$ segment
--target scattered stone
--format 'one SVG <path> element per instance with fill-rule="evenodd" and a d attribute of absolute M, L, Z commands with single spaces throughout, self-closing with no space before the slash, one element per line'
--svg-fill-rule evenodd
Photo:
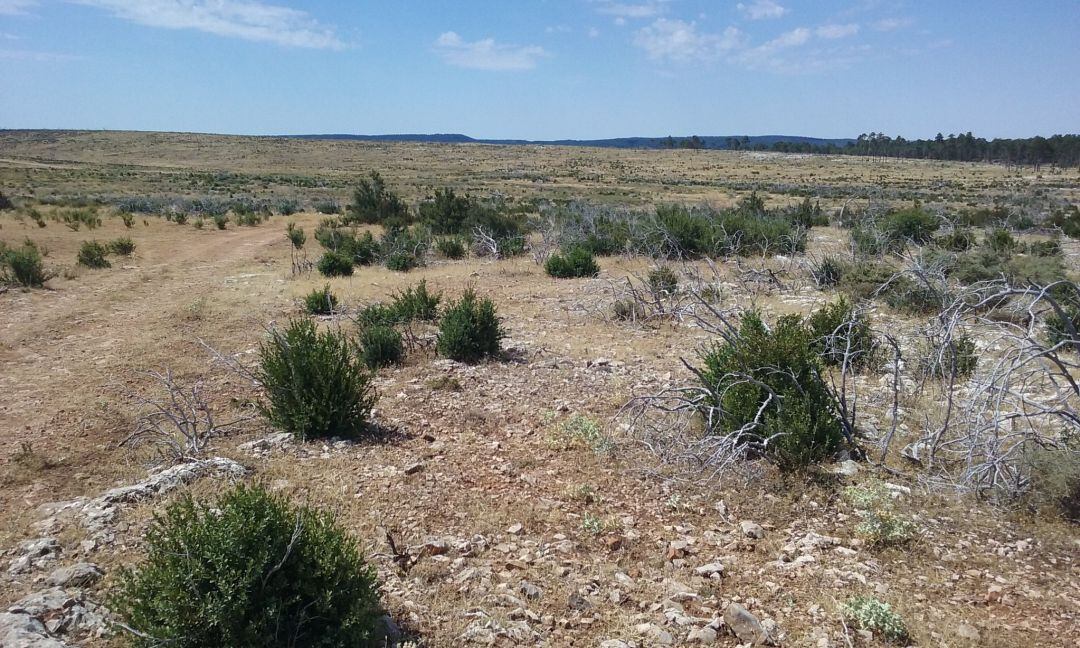
<path fill-rule="evenodd" d="M 420 472 L 424 469 L 425 465 L 423 462 L 416 462 L 409 465 L 404 468 L 404 473 L 407 475 L 412 475 Z"/>
<path fill-rule="evenodd" d="M 992 604 L 1001 602 L 1003 593 L 1003 588 L 999 585 L 989 585 L 986 596 L 986 602 Z"/>
<path fill-rule="evenodd" d="M 539 599 L 543 593 L 541 589 L 528 581 L 522 580 L 519 585 L 519 590 L 529 599 Z"/>
<path fill-rule="evenodd" d="M 724 571 L 724 567 L 722 563 L 714 562 L 696 568 L 695 571 L 698 575 L 708 578 L 718 578 L 722 576 Z"/>
<path fill-rule="evenodd" d="M 691 630 L 687 636 L 686 641 L 692 643 L 697 643 L 709 645 L 715 643 L 717 639 L 717 631 L 709 625 L 702 628 Z"/>
<path fill-rule="evenodd" d="M 830 472 L 841 476 L 850 477 L 856 475 L 859 471 L 859 465 L 853 460 L 847 459 L 831 467 Z"/>
<path fill-rule="evenodd" d="M 624 641 L 616 639 L 609 639 L 603 641 L 599 644 L 599 648 L 631 648 L 631 645 Z"/>
<path fill-rule="evenodd" d="M 47 631 L 43 623 L 29 614 L 5 612 L 0 614 L 0 646 L 15 648 L 67 648 L 68 644 L 55 639 L 48 636 Z"/>
<path fill-rule="evenodd" d="M 103 573 L 98 566 L 92 563 L 81 562 L 70 566 L 59 568 L 50 573 L 46 580 L 47 585 L 62 587 L 85 587 L 94 583 L 102 577 Z"/>
<path fill-rule="evenodd" d="M 649 640 L 650 645 L 674 645 L 674 638 L 670 632 L 655 624 L 649 623 L 637 624 L 635 630 L 642 636 Z"/>
<path fill-rule="evenodd" d="M 746 537 L 754 539 L 763 539 L 765 536 L 765 531 L 760 525 L 752 521 L 742 521 L 740 524 L 740 528 L 742 532 Z"/>
<path fill-rule="evenodd" d="M 50 536 L 20 543 L 18 551 L 19 556 L 10 562 L 8 572 L 12 574 L 18 574 L 27 572 L 55 558 L 61 551 L 58 541 Z"/>
<path fill-rule="evenodd" d="M 515 523 L 507 529 L 507 533 L 513 535 L 517 535 L 521 533 L 523 529 L 523 525 L 519 523 Z"/>
<path fill-rule="evenodd" d="M 956 634 L 961 638 L 973 641 L 979 641 L 981 637 L 979 630 L 973 625 L 966 623 L 962 623 L 957 627 Z"/>
<path fill-rule="evenodd" d="M 754 646 L 765 645 L 769 640 L 769 636 L 757 618 L 744 607 L 737 603 L 731 603 L 725 611 L 724 621 L 740 641 Z"/>

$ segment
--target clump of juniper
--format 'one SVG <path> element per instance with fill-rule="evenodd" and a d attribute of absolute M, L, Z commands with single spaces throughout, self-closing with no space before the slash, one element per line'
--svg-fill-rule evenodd
<path fill-rule="evenodd" d="M 286 232 L 286 236 L 295 250 L 299 250 L 303 248 L 306 242 L 306 234 L 303 229 L 292 222 L 287 224 Z"/>
<path fill-rule="evenodd" d="M 679 279 L 678 275 L 674 270 L 667 266 L 661 266 L 649 271 L 647 279 L 649 286 L 654 293 L 664 295 L 670 295 L 675 293 L 678 289 Z"/>
<path fill-rule="evenodd" d="M 215 225 L 218 230 L 224 230 L 227 228 L 228 218 L 225 214 L 216 214 L 213 218 Z"/>
<path fill-rule="evenodd" d="M 811 262 L 810 267 L 810 273 L 816 285 L 820 289 L 831 288 L 840 284 L 845 272 L 848 268 L 847 264 L 833 256 L 825 256 L 819 261 Z"/>
<path fill-rule="evenodd" d="M 577 247 L 560 254 L 555 254 L 548 258 L 545 264 L 545 270 L 548 275 L 555 278 L 569 278 L 594 277 L 599 274 L 599 268 L 591 252 L 583 247 Z"/>
<path fill-rule="evenodd" d="M 354 193 L 353 202 L 346 209 L 345 221 L 349 223 L 382 224 L 388 227 L 407 224 L 410 219 L 408 207 L 400 197 L 386 186 L 385 181 L 378 172 L 372 171 L 368 178 L 361 179 Z"/>
<path fill-rule="evenodd" d="M 404 356 L 404 350 L 401 334 L 390 326 L 385 325 L 363 326 L 359 335 L 360 355 L 366 366 L 372 369 L 376 369 L 394 364 L 400 364 Z"/>
<path fill-rule="evenodd" d="M 351 276 L 353 273 L 353 261 L 348 257 L 338 252 L 328 250 L 320 258 L 317 264 L 317 268 L 321 274 L 328 277 L 345 276 Z"/>
<path fill-rule="evenodd" d="M 889 641 L 896 642 L 902 642 L 908 638 L 908 632 L 902 618 L 894 612 L 889 604 L 869 596 L 857 596 L 844 603 L 842 607 L 842 612 L 844 616 L 861 630 L 865 630 L 881 635 Z"/>
<path fill-rule="evenodd" d="M 333 313 L 337 307 L 338 303 L 337 297 L 330 290 L 329 283 L 321 289 L 314 289 L 304 297 L 304 303 L 306 312 L 313 315 L 328 315 Z"/>
<path fill-rule="evenodd" d="M 813 347 L 819 354 L 827 366 L 840 366 L 846 361 L 850 367 L 863 368 L 869 365 L 874 358 L 875 342 L 869 317 L 856 311 L 854 305 L 845 298 L 841 297 L 836 302 L 828 304 L 811 314 L 807 321 L 811 335 Z"/>
<path fill-rule="evenodd" d="M 783 470 L 798 470 L 831 456 L 839 449 L 844 439 L 842 424 L 833 399 L 821 374 L 821 359 L 813 349 L 812 336 L 798 316 L 783 316 L 770 330 L 755 311 L 744 315 L 737 335 L 715 344 L 701 355 L 703 366 L 696 370 L 706 396 L 701 407 L 708 433 L 735 434 L 737 443 L 746 447 L 751 455 L 764 456 Z"/>
<path fill-rule="evenodd" d="M 260 349 L 261 365 L 257 376 L 265 389 L 268 402 L 262 409 L 272 425 L 301 439 L 333 437 L 355 438 L 369 431 L 368 419 L 376 400 L 372 376 L 359 358 L 356 346 L 339 331 L 319 331 L 310 319 L 292 321 L 284 330 L 274 330 Z"/>
<path fill-rule="evenodd" d="M 467 253 L 467 249 L 465 241 L 461 237 L 455 236 L 443 237 L 436 240 L 435 245 L 436 251 L 446 259 L 455 260 L 461 259 L 465 257 Z"/>
<path fill-rule="evenodd" d="M 974 340 L 968 334 L 961 334 L 952 337 L 948 342 L 929 340 L 919 361 L 919 367 L 925 375 L 941 379 L 947 379 L 954 375 L 959 379 L 973 375 L 978 365 L 978 355 Z"/>
<path fill-rule="evenodd" d="M 505 335 L 496 312 L 496 307 L 490 299 L 480 299 L 470 287 L 458 301 L 449 305 L 442 316 L 437 346 L 438 353 L 445 357 L 464 362 L 475 362 L 499 353 L 502 339 Z"/>
<path fill-rule="evenodd" d="M 442 293 L 432 293 L 428 291 L 426 280 L 421 280 L 417 285 L 408 287 L 394 296 L 391 308 L 399 321 L 406 322 L 417 320 L 422 321 L 435 321 L 438 317 L 438 307 L 442 297 Z"/>
<path fill-rule="evenodd" d="M 260 487 L 238 486 L 209 504 L 186 497 L 168 506 L 163 513 L 156 514 L 146 537 L 146 559 L 132 567 L 121 569 L 109 604 L 130 631 L 127 642 L 139 648 L 166 645 L 188 648 L 232 647 L 357 646 L 381 645 L 383 632 L 376 571 L 367 565 L 355 540 L 338 524 L 332 514 L 297 505 Z"/>
<path fill-rule="evenodd" d="M 106 246 L 95 240 L 90 241 L 84 241 L 81 245 L 77 257 L 78 263 L 86 267 L 98 269 L 111 267 L 111 263 L 105 258 L 109 251 Z"/>
<path fill-rule="evenodd" d="M 111 241 L 107 244 L 108 250 L 113 254 L 124 256 L 129 256 L 133 254 L 135 249 L 135 242 L 129 237 L 121 237 Z"/>
<path fill-rule="evenodd" d="M 0 282 L 9 283 L 15 283 L 28 288 L 35 287 L 40 287 L 51 277 L 44 269 L 41 251 L 38 246 L 28 239 L 21 247 L 9 249 L 0 241 Z"/>

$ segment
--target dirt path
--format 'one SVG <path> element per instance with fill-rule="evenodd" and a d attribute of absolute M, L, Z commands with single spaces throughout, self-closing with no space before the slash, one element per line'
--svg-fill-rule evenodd
<path fill-rule="evenodd" d="M 183 333 L 184 309 L 212 299 L 226 287 L 221 279 L 254 262 L 261 249 L 284 241 L 277 224 L 219 232 L 186 230 L 183 241 L 158 223 L 133 233 L 138 249 L 134 259 L 115 259 L 111 269 L 96 271 L 83 270 L 75 279 L 53 279 L 54 290 L 24 292 L 10 291 L 0 297 L 0 414 L 6 434 L 0 436 L 0 466 L 26 441 L 41 451 L 60 452 L 73 441 L 59 421 L 84 412 L 78 426 L 85 429 L 100 406 L 105 386 L 123 379 L 125 373 L 161 362 L 183 365 L 191 359 L 173 356 L 178 347 L 171 337 Z M 50 249 L 49 261 L 75 258 L 73 253 L 45 242 Z M 105 232 L 93 234 L 100 239 L 112 234 L 107 223 Z M 58 247 L 69 247 L 57 240 Z"/>

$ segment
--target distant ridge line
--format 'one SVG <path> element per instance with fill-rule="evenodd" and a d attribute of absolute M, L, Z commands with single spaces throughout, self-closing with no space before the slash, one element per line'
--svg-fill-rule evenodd
<path fill-rule="evenodd" d="M 549 140 L 505 139 L 480 139 L 457 133 L 437 134 L 392 134 L 370 135 L 344 134 L 308 134 L 275 136 L 286 138 L 312 140 L 340 140 L 386 142 L 451 143 L 466 144 L 578 146 L 612 148 L 664 149 L 669 148 L 687 148 L 686 143 L 696 136 L 680 137 L 630 137 L 587 140 L 573 139 Z M 850 138 L 819 138 L 803 136 L 765 135 L 761 136 L 697 136 L 695 148 L 716 149 L 729 149 L 734 141 L 739 142 L 738 148 L 748 149 L 760 145 L 770 146 L 778 142 L 810 144 L 817 146 L 844 146 L 857 140 Z"/>

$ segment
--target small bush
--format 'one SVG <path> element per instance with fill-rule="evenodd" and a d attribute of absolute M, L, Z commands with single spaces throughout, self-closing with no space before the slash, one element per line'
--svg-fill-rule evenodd
<path fill-rule="evenodd" d="M 320 258 L 317 264 L 317 268 L 321 274 L 328 277 L 345 276 L 351 276 L 353 273 L 353 261 L 348 257 L 340 253 L 332 251 L 327 251 Z"/>
<path fill-rule="evenodd" d="M 410 217 L 408 207 L 400 197 L 386 186 L 385 182 L 379 173 L 372 171 L 368 178 L 361 179 L 354 193 L 353 202 L 346 209 L 345 221 L 349 223 L 380 224 L 390 226 L 407 224 Z"/>
<path fill-rule="evenodd" d="M 213 218 L 215 225 L 218 230 L 224 230 L 227 228 L 228 218 L 225 214 L 216 214 Z"/>
<path fill-rule="evenodd" d="M 676 294 L 678 288 L 679 278 L 676 272 L 667 266 L 661 266 L 650 271 L 647 278 L 649 286 L 654 293 L 664 295 Z"/>
<path fill-rule="evenodd" d="M 831 456 L 839 449 L 843 439 L 841 424 L 834 402 L 821 375 L 819 356 L 813 351 L 811 335 L 797 316 L 782 317 L 772 329 L 768 329 L 757 313 L 745 313 L 736 339 L 716 344 L 702 354 L 703 366 L 697 372 L 706 395 L 703 412 L 712 429 L 707 432 L 737 433 L 742 444 L 750 444 L 754 453 L 762 454 L 784 470 L 798 470 Z"/>
<path fill-rule="evenodd" d="M 260 349 L 261 363 L 259 378 L 265 389 L 269 404 L 263 407 L 263 412 L 275 427 L 293 434 L 301 440 L 314 437 L 337 437 L 350 438 L 362 435 L 368 430 L 368 418 L 376 400 L 371 375 L 357 356 L 356 349 L 339 331 L 319 332 L 312 321 L 303 319 L 291 322 L 284 331 L 275 330 Z"/>
<path fill-rule="evenodd" d="M 375 570 L 366 564 L 354 539 L 327 513 L 294 505 L 260 487 L 241 486 L 228 491 L 211 504 L 198 502 L 189 496 L 174 503 L 155 516 L 145 539 L 147 557 L 133 568 L 121 568 L 110 606 L 134 632 L 127 637 L 131 645 L 141 647 L 171 645 L 198 648 L 229 646 L 241 648 L 271 647 L 381 645 L 381 619 Z"/>
<path fill-rule="evenodd" d="M 125 212 L 121 214 L 122 221 L 126 229 L 132 229 L 134 226 L 134 215 L 130 213 Z"/>
<path fill-rule="evenodd" d="M 483 358 L 497 355 L 500 351 L 501 341 L 506 334 L 501 327 L 494 303 L 489 298 L 479 299 L 472 289 L 468 289 L 458 301 L 449 305 L 441 319 L 437 350 L 440 355 L 463 362 L 475 362 Z"/>
<path fill-rule="evenodd" d="M 924 244 L 930 242 L 940 226 L 940 218 L 918 207 L 914 207 L 894 212 L 885 217 L 881 227 L 891 241 L 909 241 L 916 244 Z"/>
<path fill-rule="evenodd" d="M 548 258 L 545 264 L 545 270 L 548 275 L 555 278 L 569 278 L 594 277 L 599 274 L 599 268 L 591 252 L 583 248 L 579 247 L 560 254 L 555 254 Z"/>
<path fill-rule="evenodd" d="M 975 247 L 976 240 L 974 232 L 970 228 L 957 227 L 947 234 L 939 236 L 934 239 L 934 244 L 943 249 L 954 252 L 963 252 Z"/>
<path fill-rule="evenodd" d="M 314 210 L 320 214 L 331 215 L 340 214 L 342 210 L 339 203 L 335 200 L 330 199 L 326 200 L 316 201 L 313 205 Z"/>
<path fill-rule="evenodd" d="M 600 426 L 595 420 L 578 414 L 574 414 L 556 424 L 551 436 L 551 444 L 564 448 L 585 447 L 598 454 L 605 454 L 610 452 L 614 446 L 613 441 L 604 433 Z"/>
<path fill-rule="evenodd" d="M 89 268 L 93 268 L 97 269 L 111 267 L 110 262 L 105 258 L 108 252 L 108 248 L 97 241 L 84 241 L 81 245 L 77 256 L 77 260 L 79 264 Z"/>
<path fill-rule="evenodd" d="M 1028 253 L 1034 256 L 1041 257 L 1060 257 L 1063 253 L 1060 240 L 1056 239 L 1041 241 L 1034 241 L 1029 244 L 1028 249 Z"/>
<path fill-rule="evenodd" d="M 842 292 L 854 301 L 861 301 L 873 298 L 885 284 L 890 283 L 896 273 L 894 268 L 884 263 L 866 260 L 855 263 L 843 270 L 838 287 Z"/>
<path fill-rule="evenodd" d="M 814 348 L 820 355 L 825 365 L 838 366 L 843 364 L 846 356 L 849 367 L 862 368 L 869 366 L 874 358 L 875 342 L 871 329 L 869 318 L 857 312 L 852 303 L 841 297 L 837 302 L 827 305 L 812 314 L 807 320 Z"/>
<path fill-rule="evenodd" d="M 95 229 L 101 226 L 102 220 L 98 215 L 95 209 L 84 208 L 66 211 L 61 214 L 61 219 L 68 227 L 74 231 L 78 231 L 83 224 L 88 229 Z"/>
<path fill-rule="evenodd" d="M 390 306 L 384 304 L 376 303 L 363 308 L 358 312 L 356 320 L 357 324 L 362 328 L 373 326 L 393 326 L 399 324 L 398 313 Z"/>
<path fill-rule="evenodd" d="M 946 379 L 954 374 L 959 378 L 965 378 L 971 376 L 976 370 L 978 363 L 978 355 L 974 340 L 969 336 L 965 334 L 954 337 L 951 344 L 929 343 L 919 363 L 920 368 L 924 374 L 937 378 Z"/>
<path fill-rule="evenodd" d="M 51 277 L 45 272 L 41 251 L 37 246 L 29 242 L 18 248 L 8 249 L 0 241 L 0 281 L 7 283 L 14 283 L 27 287 L 40 287 Z"/>
<path fill-rule="evenodd" d="M 947 301 L 947 297 L 939 291 L 945 286 L 932 286 L 921 280 L 912 279 L 909 275 L 902 275 L 893 279 L 881 294 L 886 304 L 893 309 L 899 312 L 915 315 L 923 315 L 939 312 Z"/>
<path fill-rule="evenodd" d="M 842 614 L 859 629 L 882 635 L 886 640 L 894 642 L 904 642 L 908 636 L 908 632 L 902 618 L 894 612 L 889 604 L 872 597 L 859 596 L 848 600 L 842 607 Z"/>
<path fill-rule="evenodd" d="M 324 288 L 312 290 L 304 299 L 305 309 L 309 314 L 316 315 L 329 315 L 333 313 L 337 307 L 338 301 L 336 297 L 330 290 L 329 283 Z"/>
<path fill-rule="evenodd" d="M 123 256 L 131 256 L 134 252 L 136 246 L 133 240 L 129 237 L 122 237 L 110 241 L 107 245 L 109 251 L 113 254 Z"/>
<path fill-rule="evenodd" d="M 14 203 L 4 194 L 0 191 L 0 211 L 10 210 L 15 209 Z"/>
<path fill-rule="evenodd" d="M 422 280 L 416 285 L 410 287 L 395 295 L 390 308 L 397 321 L 402 323 L 416 320 L 425 321 L 435 321 L 438 317 L 438 307 L 442 297 L 442 293 L 430 293 L 427 288 L 426 280 Z"/>
<path fill-rule="evenodd" d="M 398 272 L 407 272 L 419 266 L 420 262 L 415 255 L 407 252 L 394 252 L 387 256 L 385 264 L 387 269 Z"/>
<path fill-rule="evenodd" d="M 297 226 L 295 223 L 290 222 L 287 226 L 286 231 L 286 236 L 295 250 L 299 250 L 303 248 L 306 242 L 306 234 L 302 227 Z"/>
<path fill-rule="evenodd" d="M 1029 491 L 1025 498 L 1028 505 L 1037 510 L 1055 511 L 1067 520 L 1074 523 L 1080 523 L 1080 447 L 1077 443 L 1078 439 L 1072 438 L 1064 442 L 1061 447 L 1054 448 L 1034 446 L 1025 452 L 1025 458 L 1031 482 Z"/>
<path fill-rule="evenodd" d="M 1047 339 L 1051 348 L 1062 344 L 1075 346 L 1080 344 L 1080 304 L 1065 302 L 1061 307 L 1064 317 L 1053 310 L 1048 314 L 1045 321 L 1047 332 Z"/>
<path fill-rule="evenodd" d="M 447 259 L 456 260 L 464 258 L 467 253 L 467 249 L 465 241 L 459 237 L 444 237 L 436 240 L 435 246 L 437 252 Z"/>
<path fill-rule="evenodd" d="M 893 500 L 887 488 L 880 481 L 872 480 L 864 484 L 848 487 L 844 492 L 845 499 L 855 508 L 862 519 L 855 529 L 856 534 L 872 546 L 878 547 L 904 544 L 914 539 L 918 528 L 913 521 L 895 511 Z"/>
<path fill-rule="evenodd" d="M 995 252 L 1001 254 L 1012 254 L 1018 247 L 1019 243 L 1006 228 L 996 228 L 987 232 L 984 245 Z"/>
<path fill-rule="evenodd" d="M 391 327 L 383 324 L 361 328 L 359 339 L 361 357 L 365 365 L 371 369 L 374 369 L 400 363 L 404 356 L 404 350 L 401 334 Z"/>
<path fill-rule="evenodd" d="M 616 320 L 625 321 L 635 321 L 643 319 L 646 315 L 645 307 L 640 303 L 633 299 L 628 298 L 626 299 L 619 299 L 614 302 L 613 307 L 613 316 Z"/>
<path fill-rule="evenodd" d="M 819 261 L 811 262 L 810 271 L 812 277 L 816 285 L 820 289 L 824 289 L 834 287 L 839 285 L 847 268 L 847 264 L 835 257 L 829 256 L 825 256 Z"/>

